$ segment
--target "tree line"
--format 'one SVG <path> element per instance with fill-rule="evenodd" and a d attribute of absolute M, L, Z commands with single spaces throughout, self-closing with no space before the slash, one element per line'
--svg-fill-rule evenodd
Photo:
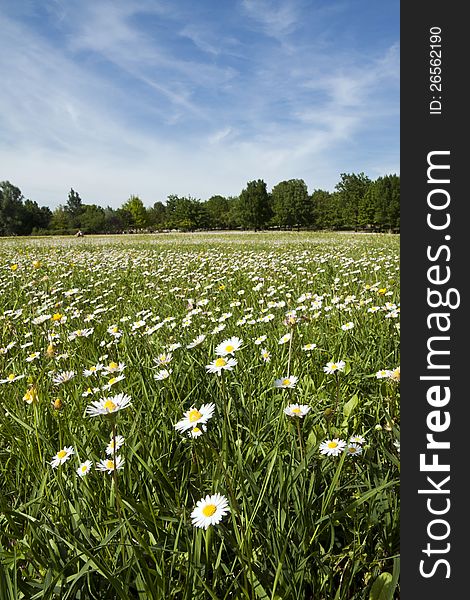
<path fill-rule="evenodd" d="M 262 179 L 250 181 L 238 196 L 227 197 L 216 195 L 204 201 L 188 196 L 169 195 L 165 202 L 158 201 L 148 208 L 138 196 L 132 195 L 117 209 L 83 202 L 77 191 L 71 189 L 65 204 L 59 206 L 52 211 L 46 206 L 39 206 L 35 201 L 25 199 L 19 188 L 7 181 L 0 182 L 0 236 L 23 235 L 73 234 L 80 230 L 84 233 L 111 233 L 176 230 L 182 231 L 232 229 L 290 229 L 396 231 L 400 229 L 400 178 L 395 173 L 372 180 L 362 173 L 356 174 L 343 173 L 333 192 L 317 189 L 310 194 L 303 179 L 293 179 L 279 182 L 269 193 L 266 184 Z"/>

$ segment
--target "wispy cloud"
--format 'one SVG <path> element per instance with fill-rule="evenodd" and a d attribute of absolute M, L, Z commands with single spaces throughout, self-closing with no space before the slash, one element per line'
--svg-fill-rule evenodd
<path fill-rule="evenodd" d="M 321 6 L 301 0 L 245 0 L 237 5 L 218 4 L 216 14 L 207 0 L 195 6 L 192 2 L 126 1 L 56 0 L 40 5 L 7 1 L 7 9 L 0 18 L 2 37 L 0 72 L 4 85 L 0 100 L 0 179 L 10 179 L 28 196 L 52 206 L 64 201 L 71 186 L 79 190 L 86 201 L 118 206 L 132 193 L 139 193 L 148 204 L 175 192 L 204 198 L 214 194 L 236 195 L 250 179 L 264 178 L 269 187 L 292 176 L 305 179 L 310 188 L 332 188 L 341 173 L 359 169 L 378 176 L 382 167 L 398 171 L 398 70 L 399 52 L 396 29 L 388 33 L 388 45 L 381 38 L 361 47 L 363 33 L 351 26 L 346 47 L 340 45 L 341 33 L 335 20 L 348 10 L 347 3 L 328 3 Z"/>

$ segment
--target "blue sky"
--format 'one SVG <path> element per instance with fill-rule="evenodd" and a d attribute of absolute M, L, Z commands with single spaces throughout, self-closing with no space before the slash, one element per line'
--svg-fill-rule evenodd
<path fill-rule="evenodd" d="M 0 0 L 1 49 L 0 54 L 0 180 L 8 180 L 19 187 L 25 196 L 52 207 L 65 202 L 71 186 L 79 192 L 84 202 L 118 207 L 132 194 L 139 195 L 147 206 L 174 193 L 204 199 L 216 194 L 237 195 L 250 179 L 265 179 L 269 190 L 282 179 L 303 178 L 309 189 L 333 189 L 342 172 L 365 172 L 371 179 L 389 173 L 399 173 L 399 0 L 348 0 Z"/>

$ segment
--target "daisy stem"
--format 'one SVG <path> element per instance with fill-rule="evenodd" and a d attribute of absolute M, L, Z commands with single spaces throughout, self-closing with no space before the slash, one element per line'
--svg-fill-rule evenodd
<path fill-rule="evenodd" d="M 291 377 L 290 376 L 290 369 L 292 353 L 292 343 L 294 332 L 294 328 L 292 328 L 292 331 L 291 336 L 289 342 L 288 357 L 287 374 L 287 378 Z"/>
<path fill-rule="evenodd" d="M 336 384 L 336 388 L 337 386 L 336 393 L 336 401 L 335 406 L 334 413 L 336 413 L 338 407 L 340 396 L 340 387 L 339 376 L 338 371 L 335 372 Z"/>
<path fill-rule="evenodd" d="M 300 419 L 298 418 L 297 417 L 296 421 L 299 443 L 301 459 L 302 461 L 304 458 L 304 452 L 302 439 L 301 432 L 300 423 Z"/>
<path fill-rule="evenodd" d="M 121 527 L 121 545 L 123 564 L 124 562 L 124 536 L 122 518 L 121 507 L 121 503 L 118 486 L 117 466 L 116 459 L 116 424 L 113 419 L 112 426 L 113 452 L 113 479 L 115 495 L 115 503 L 117 511 L 118 517 Z"/>
<path fill-rule="evenodd" d="M 41 464 L 42 464 L 42 456 L 39 438 L 39 436 L 38 429 L 39 431 L 38 419 L 37 402 L 34 402 L 34 410 L 35 428 L 36 440 L 38 448 L 39 456 Z M 59 441 L 59 446 L 60 444 L 60 439 Z"/>

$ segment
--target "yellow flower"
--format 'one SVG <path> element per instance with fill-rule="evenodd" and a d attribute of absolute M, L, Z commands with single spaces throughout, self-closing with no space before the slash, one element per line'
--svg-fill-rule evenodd
<path fill-rule="evenodd" d="M 41 262 L 38 260 L 33 260 L 32 265 L 35 269 L 40 268 L 41 266 Z"/>
<path fill-rule="evenodd" d="M 18 264 L 11 264 L 10 267 L 11 271 L 16 271 L 18 268 Z"/>
<path fill-rule="evenodd" d="M 55 410 L 61 410 L 63 406 L 63 404 L 61 398 L 56 398 L 56 399 L 52 401 L 52 405 Z"/>
<path fill-rule="evenodd" d="M 28 389 L 23 397 L 23 400 L 29 404 L 31 404 L 34 402 L 38 401 L 38 394 L 36 389 L 33 385 L 32 387 Z"/>

